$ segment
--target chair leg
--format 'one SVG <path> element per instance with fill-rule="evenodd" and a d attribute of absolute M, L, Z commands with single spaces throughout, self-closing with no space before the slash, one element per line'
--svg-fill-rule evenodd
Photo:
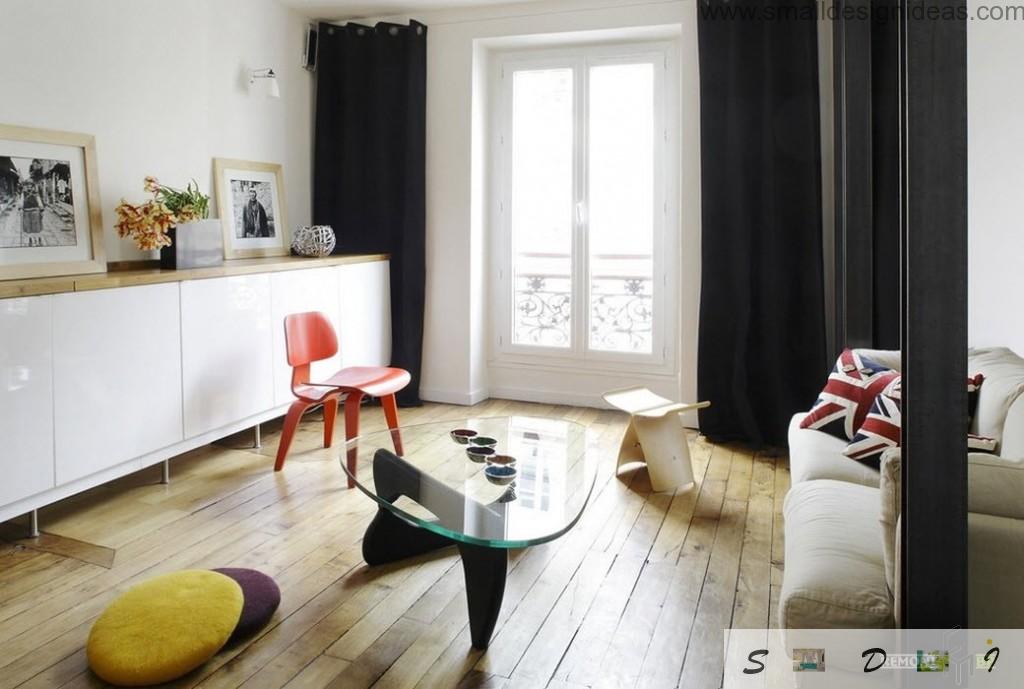
<path fill-rule="evenodd" d="M 346 442 L 350 441 L 358 436 L 359 432 L 359 423 L 360 407 L 364 394 L 360 392 L 350 392 L 346 398 L 344 407 L 345 419 Z M 347 450 L 347 464 L 349 471 L 355 472 L 358 453 L 357 447 L 349 447 Z M 350 489 L 355 487 L 355 482 L 349 475 L 348 480 L 348 486 Z"/>
<path fill-rule="evenodd" d="M 285 420 L 282 435 L 280 440 L 274 468 L 275 472 L 282 470 L 289 449 L 299 422 L 303 414 L 310 405 L 302 400 L 297 400 L 290 405 Z"/>
<path fill-rule="evenodd" d="M 338 401 L 337 397 L 332 397 L 325 400 L 323 404 L 324 434 L 324 447 L 328 448 L 332 447 L 334 426 L 338 411 Z"/>
<path fill-rule="evenodd" d="M 404 455 L 401 437 L 399 429 L 399 419 L 396 398 L 394 394 L 381 397 L 381 402 L 384 412 L 388 428 L 393 432 L 391 433 L 396 454 L 400 456 Z"/>

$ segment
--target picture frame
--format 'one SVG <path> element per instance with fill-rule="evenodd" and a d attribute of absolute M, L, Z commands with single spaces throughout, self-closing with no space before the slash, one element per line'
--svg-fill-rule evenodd
<path fill-rule="evenodd" d="M 279 164 L 220 158 L 214 158 L 215 191 L 224 239 L 224 253 L 226 260 L 289 255 L 290 247 L 283 178 L 283 167 Z"/>
<path fill-rule="evenodd" d="M 93 136 L 86 134 L 0 124 L 0 281 L 105 272 L 107 268 L 105 253 L 95 140 Z"/>

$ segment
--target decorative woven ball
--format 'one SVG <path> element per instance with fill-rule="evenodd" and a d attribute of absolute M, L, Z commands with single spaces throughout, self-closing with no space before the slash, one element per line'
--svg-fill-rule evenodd
<path fill-rule="evenodd" d="M 329 255 L 336 246 L 336 236 L 331 226 L 319 225 L 310 227 L 306 226 L 299 228 L 293 236 L 292 247 L 297 254 L 306 257 L 321 257 Z"/>

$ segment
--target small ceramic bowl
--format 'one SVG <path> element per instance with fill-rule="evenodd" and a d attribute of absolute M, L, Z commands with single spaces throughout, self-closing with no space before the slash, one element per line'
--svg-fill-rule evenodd
<path fill-rule="evenodd" d="M 455 429 L 450 432 L 450 438 L 457 443 L 465 445 L 470 441 L 470 439 L 478 435 L 477 431 L 469 429 Z"/>
<path fill-rule="evenodd" d="M 471 438 L 469 442 L 474 445 L 486 447 L 495 447 L 498 442 L 495 438 L 484 436 L 477 436 Z"/>
<path fill-rule="evenodd" d="M 511 484 L 516 478 L 518 472 L 514 467 L 510 466 L 489 465 L 485 468 L 484 472 L 487 479 L 493 484 L 503 486 Z"/>
<path fill-rule="evenodd" d="M 489 465 L 504 466 L 515 466 L 517 459 L 509 455 L 494 455 L 487 458 L 487 462 Z"/>
<path fill-rule="evenodd" d="M 488 458 L 495 455 L 496 451 L 491 447 L 470 446 L 466 450 L 467 454 L 472 461 L 479 463 L 483 463 Z"/>

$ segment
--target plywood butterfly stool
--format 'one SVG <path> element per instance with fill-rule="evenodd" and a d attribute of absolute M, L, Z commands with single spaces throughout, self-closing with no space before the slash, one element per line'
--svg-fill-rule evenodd
<path fill-rule="evenodd" d="M 631 418 L 621 443 L 617 466 L 617 471 L 625 464 L 639 462 L 646 463 L 652 487 L 655 492 L 671 491 L 695 482 L 686 432 L 678 416 L 682 412 L 710 407 L 710 402 L 678 403 L 659 396 L 642 386 L 606 392 L 603 396 L 604 400 L 614 407 L 630 414 Z"/>

